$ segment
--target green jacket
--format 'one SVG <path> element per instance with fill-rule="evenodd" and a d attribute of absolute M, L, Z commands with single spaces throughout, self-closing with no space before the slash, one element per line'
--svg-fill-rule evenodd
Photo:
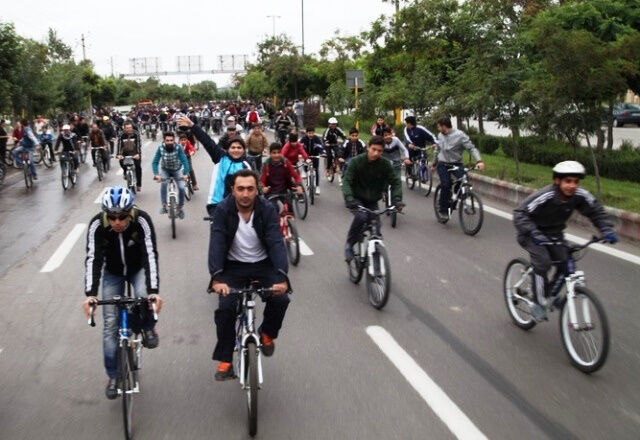
<path fill-rule="evenodd" d="M 378 202 L 382 197 L 382 193 L 386 191 L 388 185 L 391 185 L 392 197 L 393 202 L 402 201 L 402 185 L 400 177 L 394 172 L 393 167 L 390 161 L 381 157 L 373 162 L 369 162 L 366 152 L 353 158 L 349 163 L 345 174 L 342 180 L 342 190 L 345 201 L 350 201 L 356 199 L 367 202 Z"/>

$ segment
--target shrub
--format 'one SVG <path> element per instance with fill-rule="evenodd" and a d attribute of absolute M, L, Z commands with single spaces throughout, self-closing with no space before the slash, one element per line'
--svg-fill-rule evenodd
<path fill-rule="evenodd" d="M 501 146 L 501 142 L 503 138 L 496 136 L 476 134 L 471 133 L 469 136 L 474 145 L 478 148 L 481 153 L 492 154 Z"/>

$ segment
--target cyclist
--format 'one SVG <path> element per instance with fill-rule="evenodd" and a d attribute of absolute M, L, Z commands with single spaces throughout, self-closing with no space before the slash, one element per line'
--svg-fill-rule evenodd
<path fill-rule="evenodd" d="M 226 151 L 220 146 L 216 144 L 214 140 L 198 126 L 194 124 L 189 118 L 181 117 L 177 122 L 183 127 L 190 127 L 192 132 L 201 143 L 211 158 L 212 162 L 217 165 L 212 172 L 210 189 L 208 197 L 207 211 L 212 218 L 216 207 L 231 191 L 232 174 L 242 169 L 252 169 L 248 161 L 246 155 L 246 147 L 243 139 L 239 137 L 230 138 L 228 151 Z"/>
<path fill-rule="evenodd" d="M 307 127 L 305 135 L 300 140 L 300 142 L 309 156 L 321 156 L 325 154 L 323 143 L 321 138 L 315 134 L 315 129 L 312 127 Z M 315 194 L 320 196 L 320 182 L 318 170 L 320 161 L 318 157 L 312 158 L 313 167 L 316 169 L 315 178 Z"/>
<path fill-rule="evenodd" d="M 286 194 L 288 189 L 294 190 L 299 194 L 303 193 L 300 176 L 293 165 L 283 154 L 283 147 L 277 142 L 273 142 L 269 148 L 269 157 L 265 162 L 260 179 L 263 194 Z M 276 198 L 272 201 L 277 210 L 278 204 Z"/>
<path fill-rule="evenodd" d="M 566 261 L 568 257 L 566 247 L 560 245 L 556 246 L 546 245 L 550 242 L 562 241 L 566 223 L 573 211 L 577 210 L 591 221 L 600 231 L 605 240 L 614 245 L 619 240 L 608 215 L 605 210 L 588 191 L 580 187 L 580 180 L 584 178 L 586 173 L 585 168 L 577 161 L 563 161 L 553 167 L 553 183 L 541 189 L 528 197 L 514 210 L 513 221 L 517 231 L 517 242 L 529 253 L 531 263 L 534 269 L 534 300 L 536 305 L 531 312 L 536 320 L 546 319 L 546 298 L 551 292 L 547 275 L 553 261 Z M 561 266 L 556 278 L 561 280 L 566 268 Z"/>
<path fill-rule="evenodd" d="M 228 125 L 224 134 L 220 137 L 218 141 L 218 145 L 226 151 L 228 150 L 229 144 L 229 140 L 238 136 L 237 126 L 233 125 Z"/>
<path fill-rule="evenodd" d="M 126 171 L 124 164 L 124 156 L 132 156 L 134 161 L 136 177 L 137 192 L 141 191 L 142 176 L 141 159 L 141 151 L 142 145 L 139 134 L 133 127 L 132 121 L 126 121 L 123 126 L 123 132 L 120 137 L 118 143 L 118 149 L 116 157 L 120 160 L 120 164 L 123 170 Z"/>
<path fill-rule="evenodd" d="M 97 123 L 92 123 L 89 135 L 90 146 L 92 147 L 91 153 L 92 153 L 93 166 L 96 167 L 96 154 L 98 150 L 94 150 L 94 148 L 101 147 L 106 148 L 100 152 L 104 162 L 108 161 L 110 158 L 109 151 L 109 147 L 105 136 L 102 130 L 100 130 Z"/>
<path fill-rule="evenodd" d="M 357 242 L 362 228 L 368 220 L 369 214 L 355 209 L 360 205 L 371 210 L 378 210 L 378 202 L 382 197 L 382 193 L 386 192 L 387 186 L 391 184 L 392 202 L 400 212 L 404 206 L 402 199 L 402 185 L 400 177 L 394 170 L 390 161 L 382 157 L 385 147 L 385 140 L 379 136 L 373 136 L 369 142 L 366 154 L 359 155 L 352 159 L 344 177 L 342 190 L 346 206 L 354 214 L 354 218 L 349 229 L 345 246 L 345 260 L 349 261 L 354 258 L 353 247 Z"/>
<path fill-rule="evenodd" d="M 77 137 L 75 133 L 71 131 L 70 124 L 64 124 L 55 144 L 54 151 L 57 153 L 60 146 L 62 143 L 62 150 L 71 153 L 74 173 L 78 169 L 79 165 L 78 150 L 78 144 L 76 141 Z"/>
<path fill-rule="evenodd" d="M 275 130 L 277 138 L 283 145 L 286 141 L 287 137 L 291 130 L 295 125 L 293 120 L 290 116 L 286 114 L 284 109 L 281 109 L 279 113 L 276 117 L 274 122 L 275 124 Z"/>
<path fill-rule="evenodd" d="M 262 130 L 262 124 L 258 122 L 254 122 L 251 130 L 245 139 L 249 155 L 253 161 L 256 171 L 260 172 L 262 167 L 262 157 L 263 153 L 268 147 L 268 141 Z M 254 111 L 254 113 L 258 113 Z"/>
<path fill-rule="evenodd" d="M 23 136 L 18 147 L 13 150 L 14 160 L 19 167 L 22 167 L 23 163 L 21 155 L 22 151 L 27 151 L 29 155 L 30 165 L 30 169 L 33 179 L 37 181 L 36 169 L 33 157 L 35 148 L 39 146 L 39 142 L 32 127 L 26 119 L 22 119 L 21 124 L 24 129 Z"/>
<path fill-rule="evenodd" d="M 407 149 L 400 139 L 393 135 L 393 130 L 389 127 L 383 128 L 383 137 L 385 144 L 385 148 L 383 153 L 383 157 L 391 162 L 396 173 L 400 177 L 402 162 L 404 161 L 405 165 L 410 165 L 411 163 Z"/>
<path fill-rule="evenodd" d="M 181 133 L 179 138 L 179 142 L 185 153 L 187 157 L 189 164 L 189 173 L 193 186 L 193 190 L 196 191 L 200 189 L 197 183 L 195 172 L 192 163 L 192 156 L 195 156 L 196 150 L 192 143 L 189 140 L 187 134 Z"/>
<path fill-rule="evenodd" d="M 293 166 L 296 166 L 298 162 L 300 155 L 308 163 L 312 163 L 308 156 L 302 144 L 298 140 L 298 136 L 295 132 L 289 133 L 289 138 L 288 142 L 283 145 L 281 153 Z"/>
<path fill-rule="evenodd" d="M 175 136 L 173 132 L 165 132 L 163 135 L 164 142 L 158 147 L 152 161 L 152 168 L 154 175 L 154 180 L 161 181 L 161 203 L 160 214 L 167 214 L 167 179 L 172 176 L 176 181 L 179 187 L 178 216 L 181 220 L 185 218 L 185 214 L 183 210 L 185 195 L 185 181 L 190 171 L 188 159 L 181 145 L 175 145 Z"/>
<path fill-rule="evenodd" d="M 463 157 L 463 150 L 468 150 L 476 162 L 477 168 L 481 171 L 485 169 L 485 165 L 482 160 L 480 153 L 465 133 L 460 130 L 452 128 L 451 118 L 445 117 L 438 119 L 437 124 L 439 133 L 436 148 L 435 159 L 431 169 L 437 169 L 442 189 L 440 194 L 439 209 L 441 216 L 448 217 L 449 213 L 448 209 L 451 196 L 452 181 L 450 168 L 455 167 L 459 168 L 453 173 L 457 179 L 461 178 L 464 174 Z"/>
<path fill-rule="evenodd" d="M 323 142 L 325 147 L 326 159 L 326 168 L 327 172 L 331 168 L 334 158 L 338 144 L 338 138 L 340 138 L 344 141 L 348 140 L 347 139 L 344 133 L 338 126 L 338 121 L 335 117 L 331 117 L 328 121 L 328 127 L 325 131 L 323 135 Z"/>
<path fill-rule="evenodd" d="M 347 166 L 351 159 L 352 159 L 358 155 L 364 153 L 366 150 L 366 144 L 359 137 L 359 131 L 354 127 L 349 130 L 349 139 L 345 141 L 338 153 L 339 159 L 338 159 L 341 164 L 342 170 L 343 175 Z M 340 185 L 342 185 L 342 181 L 340 179 Z"/>
<path fill-rule="evenodd" d="M 383 129 L 389 127 L 387 128 L 391 128 L 389 124 L 384 121 L 384 116 L 381 115 L 377 117 L 376 123 L 374 123 L 370 130 L 371 137 L 372 136 L 383 136 Z"/>
<path fill-rule="evenodd" d="M 150 215 L 134 206 L 134 196 L 128 189 L 119 187 L 106 188 L 101 200 L 102 212 L 94 216 L 89 224 L 87 238 L 85 268 L 85 293 L 87 297 L 82 306 L 87 318 L 90 314 L 90 307 L 96 301 L 100 283 L 102 278 L 102 296 L 104 300 L 125 295 L 125 282 L 130 281 L 135 297 L 147 297 L 154 300 L 157 312 L 161 310 L 163 301 L 158 294 L 159 285 L 158 270 L 158 255 L 153 224 Z M 104 306 L 103 315 L 104 319 L 103 342 L 104 365 L 109 378 L 105 392 L 107 399 L 115 399 L 118 395 L 116 379 L 117 371 L 118 319 L 115 305 Z M 144 346 L 151 349 L 158 346 L 159 340 L 152 314 L 146 310 L 139 310 Z"/>
<path fill-rule="evenodd" d="M 219 306 L 215 313 L 217 341 L 212 358 L 220 362 L 214 379 L 221 381 L 234 378 L 232 359 L 236 336 L 234 324 L 236 319 L 238 296 L 229 294 L 229 288 L 244 288 L 248 282 L 259 281 L 266 287 L 273 287 L 278 292 L 267 299 L 262 324 L 257 331 L 260 335 L 262 353 L 266 356 L 272 356 L 276 347 L 274 341 L 278 336 L 290 300 L 285 294 L 287 286 L 284 275 L 288 270 L 287 256 L 276 210 L 264 198 L 258 197 L 258 176 L 253 170 L 240 170 L 232 176 L 232 194 L 219 204 L 214 216 L 209 248 L 209 270 L 212 278 L 211 287 L 219 295 Z"/>
<path fill-rule="evenodd" d="M 102 130 L 106 139 L 108 140 L 110 148 L 110 155 L 113 156 L 115 152 L 114 149 L 115 143 L 117 136 L 117 134 L 113 124 L 108 116 L 104 116 L 103 119 Z"/>
<path fill-rule="evenodd" d="M 428 145 L 435 145 L 436 142 L 435 137 L 431 132 L 422 125 L 418 125 L 415 116 L 409 116 L 405 118 L 405 125 L 404 136 L 405 142 L 409 150 L 409 158 L 412 162 L 418 159 L 421 154 L 420 149 L 424 148 Z"/>

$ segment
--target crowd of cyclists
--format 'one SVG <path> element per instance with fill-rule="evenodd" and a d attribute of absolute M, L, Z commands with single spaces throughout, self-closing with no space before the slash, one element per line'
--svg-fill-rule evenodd
<path fill-rule="evenodd" d="M 90 119 L 76 114 L 48 121 L 43 118 L 17 123 L 10 135 L 5 129 L 5 121 L 0 121 L 0 145 L 3 155 L 20 161 L 20 152 L 38 147 L 51 149 L 53 161 L 58 150 L 72 154 L 74 168 L 78 168 L 83 147 L 91 152 L 94 166 L 97 154 L 104 154 L 103 160 L 119 159 L 122 167 L 125 156 L 134 159 L 136 187 L 110 187 L 101 198 L 102 211 L 91 220 L 87 237 L 84 312 L 90 316 L 101 286 L 104 300 L 123 294 L 127 282 L 131 283 L 135 297 L 148 297 L 160 312 L 163 301 L 159 295 L 158 252 L 152 217 L 135 204 L 136 193 L 142 190 L 143 138 L 158 139 L 151 166 L 154 178 L 162 183 L 160 193 L 160 213 L 166 213 L 166 181 L 170 176 L 179 182 L 179 218 L 184 218 L 185 181 L 191 179 L 194 190 L 199 190 L 192 158 L 202 146 L 212 163 L 209 188 L 205 208 L 211 223 L 208 256 L 211 290 L 219 294 L 219 306 L 215 313 L 217 341 L 212 358 L 218 362 L 214 379 L 221 381 L 236 378 L 232 364 L 238 296 L 229 292 L 257 279 L 277 293 L 266 300 L 263 323 L 259 330 L 262 354 L 271 356 L 288 306 L 286 275 L 289 267 L 278 218 L 282 204 L 270 196 L 299 197 L 304 191 L 303 176 L 312 168 L 319 171 L 324 158 L 324 176 L 332 181 L 336 174 L 346 207 L 354 216 L 345 236 L 344 259 L 348 262 L 354 258 L 354 246 L 362 229 L 388 190 L 388 203 L 400 212 L 404 207 L 400 172 L 418 159 L 426 148 L 434 148 L 431 170 L 438 173 L 441 189 L 437 203 L 440 216 L 449 216 L 452 188 L 464 172 L 463 153 L 468 152 L 481 172 L 485 167 L 479 151 L 463 131 L 453 128 L 449 117 L 437 120 L 437 135 L 417 123 L 415 116 L 408 116 L 400 138 L 381 115 L 370 129 L 370 140 L 364 143 L 357 128 L 340 129 L 338 117 L 331 117 L 321 134 L 312 126 L 305 126 L 292 106 L 273 112 L 264 105 L 247 102 L 212 102 L 198 105 L 168 106 L 139 105 L 126 114 L 101 108 Z M 566 160 L 553 168 L 552 183 L 525 200 L 513 213 L 518 242 L 530 255 L 534 273 L 532 316 L 537 320 L 546 320 L 546 302 L 552 287 L 547 275 L 553 262 L 567 258 L 548 243 L 562 239 L 568 218 L 575 209 L 589 218 L 609 244 L 619 241 L 605 210 L 592 195 L 578 186 L 586 173 L 582 164 Z M 104 365 L 109 379 L 105 392 L 109 399 L 117 398 L 116 368 L 117 318 L 114 306 L 104 307 Z M 141 311 L 143 344 L 150 349 L 158 346 L 159 338 L 149 311 Z M 321 172 L 316 172 L 314 195 L 321 195 Z M 6 154 L 6 141 L 13 138 L 16 145 L 10 154 Z M 265 130 L 273 131 L 274 142 L 268 142 Z"/>

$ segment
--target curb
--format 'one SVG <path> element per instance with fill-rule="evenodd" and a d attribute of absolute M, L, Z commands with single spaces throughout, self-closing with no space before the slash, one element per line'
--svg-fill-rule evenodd
<path fill-rule="evenodd" d="M 469 173 L 470 179 L 473 183 L 474 190 L 482 195 L 507 204 L 514 207 L 518 206 L 525 198 L 536 191 L 534 188 L 515 184 L 475 173 Z M 605 205 L 605 208 L 613 220 L 619 235 L 628 239 L 635 241 L 640 241 L 640 214 L 611 207 Z M 591 224 L 588 219 L 578 213 L 574 213 L 570 218 L 570 222 L 576 224 L 584 226 L 590 226 Z"/>

